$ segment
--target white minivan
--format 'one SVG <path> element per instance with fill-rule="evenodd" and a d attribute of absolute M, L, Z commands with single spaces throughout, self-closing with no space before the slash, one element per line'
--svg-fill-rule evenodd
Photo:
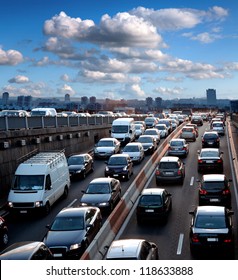
<path fill-rule="evenodd" d="M 52 205 L 61 197 L 67 197 L 70 186 L 70 180 L 69 171 L 65 155 L 63 151 L 57 152 L 40 152 L 19 164 L 16 171 L 8 197 L 8 205 L 10 212 L 25 214 L 32 212 L 34 210 L 38 210 L 45 214 L 49 213 Z"/>
<path fill-rule="evenodd" d="M 35 108 L 31 110 L 31 116 L 41 116 L 45 117 L 46 116 L 50 116 L 54 117 L 57 116 L 57 112 L 55 108 Z"/>
<path fill-rule="evenodd" d="M 111 137 L 115 138 L 121 142 L 122 143 L 128 143 L 134 141 L 136 137 L 136 130 L 135 125 L 134 118 L 118 118 L 112 122 L 111 135 Z"/>

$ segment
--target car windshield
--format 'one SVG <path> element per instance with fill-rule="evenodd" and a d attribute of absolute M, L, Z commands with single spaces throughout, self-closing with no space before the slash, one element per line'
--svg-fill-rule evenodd
<path fill-rule="evenodd" d="M 141 130 L 142 126 L 141 124 L 137 124 L 136 123 L 135 128 L 139 130 L 140 128 Z"/>
<path fill-rule="evenodd" d="M 106 183 L 102 183 L 98 184 L 90 183 L 86 191 L 87 194 L 106 194 L 110 193 L 110 189 L 108 184 Z"/>
<path fill-rule="evenodd" d="M 183 142 L 181 141 L 171 141 L 170 144 L 170 146 L 183 146 Z"/>
<path fill-rule="evenodd" d="M 182 131 L 183 132 L 193 132 L 193 128 L 191 127 L 185 127 L 187 128 L 183 128 Z"/>
<path fill-rule="evenodd" d="M 127 159 L 124 157 L 110 157 L 108 161 L 108 165 L 127 165 Z"/>
<path fill-rule="evenodd" d="M 76 217 L 72 216 L 74 217 L 57 217 L 53 223 L 51 227 L 51 230 L 54 231 L 69 231 L 80 230 L 84 229 L 84 222 L 83 217 Z"/>
<path fill-rule="evenodd" d="M 219 157 L 219 152 L 217 151 L 202 151 L 200 155 L 202 157 Z"/>
<path fill-rule="evenodd" d="M 166 127 L 164 126 L 157 126 L 155 127 L 159 130 L 166 130 Z"/>
<path fill-rule="evenodd" d="M 108 141 L 106 140 L 104 141 L 99 141 L 97 145 L 99 147 L 113 147 L 114 146 L 113 141 L 109 140 Z"/>
<path fill-rule="evenodd" d="M 139 147 L 137 146 L 125 146 L 124 150 L 122 151 L 125 152 L 138 152 L 139 151 Z"/>
<path fill-rule="evenodd" d="M 178 168 L 178 164 L 175 162 L 160 162 L 159 167 L 161 169 L 177 169 Z"/>
<path fill-rule="evenodd" d="M 82 157 L 76 156 L 78 157 L 70 157 L 68 160 L 68 165 L 79 165 L 84 164 L 84 158 Z"/>
<path fill-rule="evenodd" d="M 12 188 L 14 190 L 30 191 L 31 190 L 42 190 L 44 187 L 44 175 L 16 175 L 15 178 Z"/>
<path fill-rule="evenodd" d="M 225 184 L 226 185 L 224 181 L 211 181 L 207 182 L 203 182 L 202 187 L 202 189 L 211 190 L 223 190 L 225 188 Z"/>
<path fill-rule="evenodd" d="M 149 137 L 140 137 L 138 140 L 139 142 L 144 143 L 152 143 L 152 139 Z"/>
<path fill-rule="evenodd" d="M 157 135 L 157 132 L 153 130 L 149 130 L 151 131 L 145 131 L 145 133 L 143 134 L 148 135 Z"/>
<path fill-rule="evenodd" d="M 196 228 L 213 229 L 219 229 L 228 227 L 226 225 L 225 217 L 222 215 L 212 215 L 206 214 L 208 215 L 198 215 L 196 219 L 195 226 Z"/>
<path fill-rule="evenodd" d="M 217 137 L 217 135 L 211 134 L 205 134 L 203 138 L 207 140 L 209 139 L 210 140 L 216 139 Z"/>
<path fill-rule="evenodd" d="M 112 130 L 113 133 L 128 133 L 129 127 L 128 125 L 113 125 L 111 130 Z"/>
<path fill-rule="evenodd" d="M 213 123 L 213 127 L 223 127 L 223 124 L 219 123 Z"/>
<path fill-rule="evenodd" d="M 142 196 L 141 196 L 140 200 L 139 205 L 144 206 L 161 206 L 162 204 L 162 199 L 160 195 L 144 195 Z"/>

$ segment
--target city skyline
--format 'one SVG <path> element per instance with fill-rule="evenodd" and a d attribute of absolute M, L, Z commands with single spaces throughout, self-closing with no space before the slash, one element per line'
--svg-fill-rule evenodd
<path fill-rule="evenodd" d="M 11 0 L 3 3 L 1 7 L 1 20 L 2 26 L 0 44 L 1 92 L 9 92 L 10 96 L 30 95 L 36 98 L 64 98 L 65 94 L 69 94 L 71 98 L 80 98 L 84 96 L 94 96 L 98 99 L 133 99 L 144 100 L 149 96 L 153 98 L 160 97 L 164 99 L 201 98 L 206 96 L 206 89 L 215 88 L 217 99 L 237 99 L 238 70 L 237 47 L 238 34 L 236 28 L 238 22 L 236 14 L 238 9 L 237 1 L 214 0 L 198 3 L 194 0 L 188 1 L 167 1 L 137 0 L 129 1 L 123 0 L 118 2 L 89 0 L 85 2 L 72 0 L 38 1 L 25 0 L 21 1 Z"/>

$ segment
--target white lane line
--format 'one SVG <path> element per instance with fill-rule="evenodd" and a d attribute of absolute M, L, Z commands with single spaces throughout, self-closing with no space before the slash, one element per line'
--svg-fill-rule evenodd
<path fill-rule="evenodd" d="M 191 177 L 190 184 L 190 186 L 193 186 L 194 182 L 194 177 Z"/>
<path fill-rule="evenodd" d="M 78 199 L 74 199 L 67 207 L 67 208 L 72 206 L 77 200 Z"/>
<path fill-rule="evenodd" d="M 182 251 L 183 240 L 184 238 L 184 234 L 181 233 L 179 237 L 179 240 L 177 250 L 177 255 L 180 255 Z"/>

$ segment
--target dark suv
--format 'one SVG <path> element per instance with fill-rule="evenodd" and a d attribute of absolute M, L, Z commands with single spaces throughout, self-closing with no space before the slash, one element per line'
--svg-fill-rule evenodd
<path fill-rule="evenodd" d="M 203 175 L 201 180 L 198 180 L 199 184 L 199 205 L 220 205 L 228 207 L 226 208 L 231 208 L 231 196 L 230 185 L 231 179 L 228 180 L 224 174 L 206 174 L 208 175 Z"/>
<path fill-rule="evenodd" d="M 179 157 L 173 156 L 164 156 L 160 161 L 157 166 L 155 174 L 156 178 L 156 184 L 159 185 L 164 182 L 179 182 L 179 183 L 183 184 L 184 179 L 185 175 L 185 168 L 184 164 L 180 159 Z"/>
<path fill-rule="evenodd" d="M 209 131 L 211 132 L 205 132 L 202 137 L 202 146 L 203 148 L 207 147 L 211 147 L 218 148 L 220 147 L 220 138 L 217 132 L 213 131 Z"/>
<path fill-rule="evenodd" d="M 106 163 L 107 165 L 105 169 L 105 177 L 113 177 L 118 179 L 122 179 L 129 180 L 131 176 L 133 173 L 133 163 L 129 155 L 130 154 L 118 154 L 116 155 L 112 155 Z"/>

